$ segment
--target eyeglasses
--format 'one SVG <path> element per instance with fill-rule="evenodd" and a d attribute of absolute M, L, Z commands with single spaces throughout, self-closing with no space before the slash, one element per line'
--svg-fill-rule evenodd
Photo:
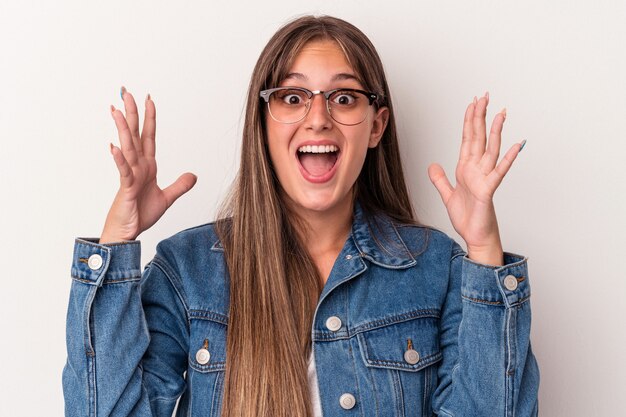
<path fill-rule="evenodd" d="M 326 103 L 326 108 L 333 120 L 344 125 L 356 125 L 366 120 L 368 107 L 377 101 L 378 94 L 356 89 L 346 88 L 335 89 L 328 91 L 313 91 L 299 87 L 279 87 L 261 91 L 260 96 L 267 103 L 270 116 L 278 122 L 287 124 L 296 123 L 304 119 L 310 110 L 313 96 L 319 94 L 324 96 Z"/>

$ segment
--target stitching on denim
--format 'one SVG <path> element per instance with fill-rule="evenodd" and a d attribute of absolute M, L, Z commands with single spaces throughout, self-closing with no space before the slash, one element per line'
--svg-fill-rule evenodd
<path fill-rule="evenodd" d="M 228 324 L 228 317 L 218 313 L 204 310 L 199 310 L 193 309 L 189 311 L 189 318 L 194 319 L 205 320 L 215 322 L 227 326 Z"/>
<path fill-rule="evenodd" d="M 353 368 L 353 372 L 356 388 L 356 393 L 358 396 L 359 400 L 362 404 L 361 398 L 362 400 L 362 395 L 360 387 L 358 381 L 357 370 L 355 356 L 354 352 L 352 348 L 352 342 L 351 340 L 347 342 L 348 344 L 348 353 L 351 359 L 352 364 Z M 364 417 L 363 411 L 364 413 L 363 407 L 359 407 L 359 408 L 361 412 L 361 416 Z"/>
<path fill-rule="evenodd" d="M 102 244 L 93 242 L 87 240 L 81 239 L 80 241 L 76 242 L 78 244 L 92 246 L 97 248 L 101 248 L 102 246 L 106 247 L 110 247 L 121 246 L 126 245 L 139 244 L 139 241 L 120 242 L 112 243 L 106 243 Z"/>
<path fill-rule="evenodd" d="M 394 223 L 392 221 L 391 223 L 392 227 L 398 239 L 401 243 L 404 249 L 409 256 L 413 263 L 417 262 L 409 250 L 404 241 L 401 237 Z"/>
<path fill-rule="evenodd" d="M 139 281 L 141 278 L 141 276 L 133 276 L 133 277 L 117 279 L 107 279 L 103 281 L 103 284 L 115 284 L 124 282 L 135 281 Z"/>
<path fill-rule="evenodd" d="M 392 376 L 395 402 L 396 414 L 400 416 L 404 417 L 404 413 L 402 389 L 400 379 L 399 372 L 398 370 L 394 370 L 390 372 L 392 372 Z"/>
<path fill-rule="evenodd" d="M 431 317 L 432 318 L 440 318 L 439 310 L 433 309 L 420 309 L 418 310 L 414 310 L 396 315 L 391 317 L 375 320 L 359 326 L 355 327 L 354 332 L 355 334 L 363 331 L 370 330 L 384 326 L 408 321 L 414 319 Z"/>
<path fill-rule="evenodd" d="M 391 325 L 418 319 L 429 318 L 440 319 L 440 312 L 436 309 L 420 309 L 399 314 L 391 317 L 375 320 L 362 325 L 358 326 L 351 330 L 347 327 L 345 331 L 332 333 L 318 330 L 314 331 L 314 337 L 316 341 L 331 341 L 345 339 L 353 337 L 363 332 L 373 330 Z"/>
<path fill-rule="evenodd" d="M 175 274 L 177 275 L 173 269 L 169 265 L 166 260 L 162 258 L 157 254 L 156 254 L 151 262 L 146 266 L 149 267 L 153 264 L 165 275 L 183 305 L 186 315 L 187 323 L 189 326 L 190 322 L 189 307 L 186 302 L 185 298 L 179 289 L 175 284 L 173 279 L 170 274 L 174 275 Z M 182 286 L 182 280 L 179 279 L 179 280 Z M 170 270 L 171 268 L 171 272 L 166 270 Z"/>
<path fill-rule="evenodd" d="M 379 359 L 367 359 L 367 362 L 372 365 L 389 366 L 393 366 L 404 369 L 413 371 L 417 371 L 421 370 L 434 363 L 441 359 L 443 353 L 439 352 L 435 353 L 427 356 L 420 359 L 420 361 L 414 365 L 409 365 L 405 363 L 396 361 L 392 361 Z"/>
<path fill-rule="evenodd" d="M 498 305 L 503 305 L 504 303 L 500 301 L 491 301 L 479 299 L 474 298 L 466 296 L 462 296 L 462 298 L 467 300 L 483 304 Z"/>
<path fill-rule="evenodd" d="M 378 391 L 376 387 L 376 378 L 374 378 L 373 372 L 371 368 L 367 367 L 366 366 L 366 371 L 372 385 L 375 407 L 375 416 L 379 416 L 379 398 Z M 363 347 L 363 346 L 360 342 L 360 337 L 363 337 L 360 334 L 358 339 L 357 337 L 357 341 L 359 342 L 359 348 Z M 364 359 L 363 354 L 364 353 L 362 349 L 360 349 L 362 356 L 363 360 Z"/>
<path fill-rule="evenodd" d="M 425 237 L 423 246 L 419 252 L 413 253 L 409 250 L 409 252 L 414 259 L 422 254 L 427 250 L 429 243 L 432 231 L 431 227 L 420 225 L 413 225 L 399 224 L 393 223 L 394 227 L 398 228 L 415 228 L 422 229 Z M 401 239 L 404 244 L 404 241 L 401 237 Z"/>
<path fill-rule="evenodd" d="M 205 373 L 221 371 L 225 370 L 225 361 L 211 361 L 211 363 L 204 365 L 198 364 L 189 354 L 189 363 L 192 368 L 193 369 L 201 373 Z"/>
<path fill-rule="evenodd" d="M 219 417 L 219 412 L 221 408 L 221 404 L 223 400 L 221 394 L 223 383 L 223 378 L 224 372 L 218 372 L 216 375 L 216 379 L 214 387 L 214 391 L 212 401 L 212 416 Z"/>
<path fill-rule="evenodd" d="M 427 403 L 429 395 L 431 374 L 432 367 L 426 367 L 423 374 L 424 380 L 423 398 L 422 403 L 422 413 L 425 417 L 427 414 Z"/>

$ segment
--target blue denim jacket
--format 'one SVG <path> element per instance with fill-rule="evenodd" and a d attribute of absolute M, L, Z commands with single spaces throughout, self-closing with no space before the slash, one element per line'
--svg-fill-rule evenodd
<path fill-rule="evenodd" d="M 356 206 L 351 234 L 337 259 L 319 299 L 312 325 L 313 348 L 323 417 L 357 416 L 402 417 L 434 416 L 475 417 L 508 416 L 537 416 L 539 371 L 529 340 L 531 318 L 529 282 L 526 257 L 504 252 L 505 266 L 498 267 L 479 264 L 469 259 L 458 244 L 441 231 L 428 227 L 399 225 L 380 217 L 378 227 L 369 227 L 362 210 Z M 140 241 L 99 245 L 94 238 L 76 238 L 71 272 L 72 281 L 67 320 L 67 362 L 62 375 L 66 416 L 171 416 L 178 398 L 177 416 L 220 416 L 224 378 L 229 295 L 229 280 L 222 247 L 211 223 L 184 230 L 158 244 L 155 258 L 140 271 Z"/>

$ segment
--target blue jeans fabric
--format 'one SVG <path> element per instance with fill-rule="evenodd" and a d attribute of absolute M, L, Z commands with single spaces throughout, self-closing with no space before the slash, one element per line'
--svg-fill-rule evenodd
<path fill-rule="evenodd" d="M 312 339 L 323 417 L 356 416 L 400 417 L 443 416 L 450 417 L 537 416 L 539 371 L 529 340 L 531 317 L 527 258 L 505 251 L 505 266 L 495 267 L 471 261 L 462 248 L 444 233 L 431 227 L 398 225 L 382 215 L 373 227 L 357 204 L 355 210 L 352 231 L 336 261 L 320 296 L 312 325 Z M 226 358 L 226 335 L 228 323 L 229 281 L 223 250 L 212 223 L 187 229 L 158 243 L 155 257 L 140 271 L 140 241 L 100 244 L 93 238 L 76 238 L 71 270 L 72 280 L 67 319 L 67 362 L 62 374 L 66 416 L 171 416 L 178 398 L 177 416 L 220 416 Z M 342 408 L 339 398 L 350 393 L 356 401 L 352 408 Z M 326 326 L 329 316 L 340 319 L 339 329 Z M 209 352 L 209 358 L 197 355 L 202 348 Z"/>

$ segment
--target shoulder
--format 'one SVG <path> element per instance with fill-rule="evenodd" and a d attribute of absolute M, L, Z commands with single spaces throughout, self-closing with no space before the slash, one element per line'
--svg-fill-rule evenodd
<path fill-rule="evenodd" d="M 417 256 L 427 253 L 439 253 L 443 256 L 447 255 L 453 257 L 464 254 L 463 248 L 452 238 L 447 233 L 440 229 L 430 225 L 422 224 L 411 224 L 399 223 L 394 221 L 393 224 L 396 231 L 413 256 Z"/>
<path fill-rule="evenodd" d="M 216 230 L 215 221 L 191 227 L 180 231 L 158 243 L 155 256 L 152 262 L 164 272 L 172 283 L 183 294 L 190 309 L 203 309 L 222 312 L 226 312 L 226 301 L 228 297 L 228 274 L 223 249 Z"/>

